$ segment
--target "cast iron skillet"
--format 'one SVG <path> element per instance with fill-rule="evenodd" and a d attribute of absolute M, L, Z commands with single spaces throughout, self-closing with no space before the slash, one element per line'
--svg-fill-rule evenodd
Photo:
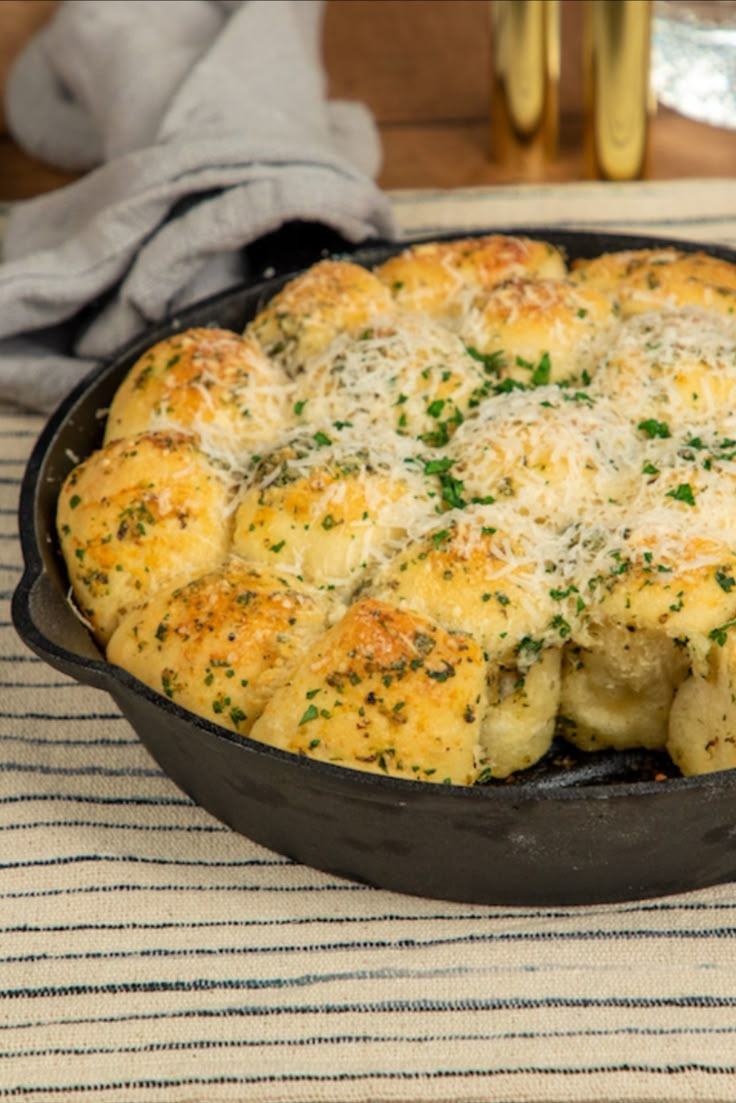
<path fill-rule="evenodd" d="M 53 524 L 59 486 L 74 463 L 98 446 L 102 436 L 104 411 L 127 370 L 147 347 L 176 330 L 211 323 L 238 330 L 295 270 L 320 258 L 319 237 L 307 229 L 271 240 L 256 263 L 273 263 L 281 274 L 198 304 L 136 341 L 84 380 L 53 414 L 30 457 L 22 488 L 19 513 L 25 571 L 12 600 L 14 623 L 24 641 L 53 667 L 77 680 L 108 692 L 166 773 L 199 804 L 236 831 L 277 852 L 335 875 L 408 894 L 466 902 L 513 905 L 556 905 L 616 901 L 678 892 L 736 879 L 736 770 L 689 779 L 676 776 L 669 762 L 647 753 L 583 755 L 557 745 L 539 765 L 514 781 L 473 788 L 425 784 L 374 775 L 304 759 L 233 734 L 186 711 L 106 661 L 66 601 L 67 583 Z M 655 245 L 652 239 L 581 232 L 503 230 L 543 238 L 563 247 L 571 258 Z M 371 266 L 398 251 L 398 246 L 380 244 L 354 251 L 352 259 Z M 736 252 L 707 246 L 708 252 L 736 261 Z M 696 245 L 657 239 L 656 244 L 694 250 Z"/>

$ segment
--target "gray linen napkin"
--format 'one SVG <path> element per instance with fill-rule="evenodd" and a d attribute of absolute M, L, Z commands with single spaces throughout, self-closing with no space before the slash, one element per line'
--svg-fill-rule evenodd
<path fill-rule="evenodd" d="M 48 411 L 100 358 L 183 306 L 235 284 L 248 275 L 247 246 L 287 223 L 319 223 L 349 242 L 395 235 L 389 202 L 373 181 L 381 157 L 376 130 L 366 108 L 354 103 L 327 102 L 320 58 L 322 0 L 67 0 L 17 60 L 8 82 L 6 113 L 12 133 L 28 151 L 65 168 L 89 170 L 77 183 L 14 206 L 8 219 L 0 277 L 0 398 Z"/>

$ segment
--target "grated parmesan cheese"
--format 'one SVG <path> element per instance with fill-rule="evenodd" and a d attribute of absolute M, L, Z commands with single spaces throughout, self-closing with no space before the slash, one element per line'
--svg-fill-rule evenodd
<path fill-rule="evenodd" d="M 195 339 L 185 334 L 143 357 L 113 403 L 108 433 L 131 417 L 146 416 L 146 428 L 183 432 L 219 487 L 218 518 L 199 535 L 206 564 L 233 553 L 267 580 L 263 608 L 281 609 L 280 587 L 309 588 L 332 643 L 358 635 L 422 664 L 441 638 L 446 655 L 467 646 L 483 665 L 483 689 L 464 705 L 476 776 L 506 777 L 540 759 L 557 729 L 582 748 L 672 745 L 682 769 L 699 770 L 704 762 L 735 763 L 726 755 L 687 751 L 682 718 L 671 736 L 669 716 L 691 715 L 702 692 L 705 712 L 736 679 L 721 659 L 736 630 L 736 268 L 718 259 L 669 249 L 615 253 L 566 268 L 560 253 L 545 243 L 495 236 L 413 246 L 370 273 L 346 262 L 322 262 L 282 290 L 240 337 L 220 331 Z M 142 505 L 173 524 L 183 481 L 195 481 L 197 466 L 183 457 Z M 75 468 L 63 493 L 63 548 L 73 548 Z M 360 668 L 391 686 L 397 675 L 366 642 Z M 284 682 L 268 706 L 277 717 L 293 715 Z M 427 737 L 426 714 L 410 700 L 404 717 L 417 715 L 416 747 Z M 317 670 L 294 656 L 294 684 L 309 686 Z M 390 747 L 372 753 L 369 769 L 384 759 L 402 773 Z M 356 656 L 328 653 L 341 679 Z M 328 726 L 329 714 L 300 704 L 297 711 Z M 285 742 L 310 754 L 310 742 L 285 731 Z M 94 593 L 85 593 L 81 607 L 95 624 Z M 452 666 L 430 670 L 429 681 L 456 676 Z M 434 773 L 418 760 L 411 768 L 422 781 Z M 356 738 L 362 738 L 360 695 L 356 689 Z M 116 464 L 120 441 L 97 462 Z M 253 641 L 265 640 L 263 624 L 252 622 Z M 404 722 L 383 712 L 381 730 Z M 175 353 L 187 352 L 177 377 Z M 159 381 L 143 402 L 149 376 Z M 162 583 L 151 570 L 150 593 Z M 104 610 L 112 623 L 120 610 Z"/>

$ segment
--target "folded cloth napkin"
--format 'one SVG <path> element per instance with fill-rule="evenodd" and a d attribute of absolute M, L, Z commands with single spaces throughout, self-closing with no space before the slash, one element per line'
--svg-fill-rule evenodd
<path fill-rule="evenodd" d="M 320 50 L 323 0 L 67 0 L 17 60 L 8 80 L 6 114 L 13 136 L 31 153 L 65 168 L 87 171 L 69 187 L 21 203 L 10 212 L 0 273 L 0 398 L 47 411 L 96 363 L 146 328 L 194 301 L 233 285 L 249 275 L 247 246 L 286 223 L 322 224 L 350 243 L 395 233 L 389 203 L 374 182 L 381 156 L 376 130 L 368 111 L 358 103 L 327 102 Z"/>

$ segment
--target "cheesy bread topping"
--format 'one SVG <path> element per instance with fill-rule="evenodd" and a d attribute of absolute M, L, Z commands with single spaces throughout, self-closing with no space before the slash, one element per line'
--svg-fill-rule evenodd
<path fill-rule="evenodd" d="M 347 259 L 321 261 L 282 287 L 240 334 L 213 327 L 191 329 L 158 342 L 131 368 L 112 401 L 102 447 L 71 470 L 59 496 L 57 526 L 73 601 L 108 658 L 172 701 L 236 733 L 323 762 L 425 782 L 470 785 L 519 773 L 542 759 L 557 736 L 583 750 L 646 748 L 666 752 L 685 776 L 736 767 L 736 265 L 705 254 L 668 248 L 613 253 L 568 264 L 560 249 L 545 241 L 491 235 L 410 246 L 371 271 Z"/>

